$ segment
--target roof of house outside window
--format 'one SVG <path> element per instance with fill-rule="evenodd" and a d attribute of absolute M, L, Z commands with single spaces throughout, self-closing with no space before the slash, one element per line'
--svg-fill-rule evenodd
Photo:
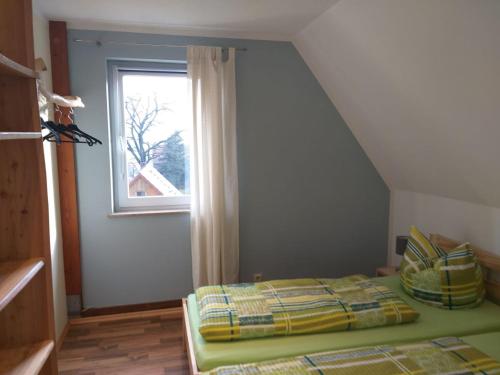
<path fill-rule="evenodd" d="M 129 182 L 129 186 L 132 186 L 136 180 L 142 176 L 146 180 L 164 196 L 182 196 L 183 194 L 169 181 L 154 167 L 152 162 L 151 162 L 141 169 L 137 175 Z"/>

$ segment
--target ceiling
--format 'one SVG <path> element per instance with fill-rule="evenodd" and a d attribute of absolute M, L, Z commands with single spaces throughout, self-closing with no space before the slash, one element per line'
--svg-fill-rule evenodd
<path fill-rule="evenodd" d="M 289 40 L 318 16 L 339 0 L 170 0 L 34 0 L 35 10 L 52 20 L 63 20 L 68 22 L 69 27 L 78 28 L 137 31 L 160 31 L 176 34 L 246 38 L 281 40 Z"/>
<path fill-rule="evenodd" d="M 404 0 L 344 0 L 322 14 L 296 36 L 295 45 L 390 188 L 436 195 L 500 208 L 500 1 L 492 0 Z"/>

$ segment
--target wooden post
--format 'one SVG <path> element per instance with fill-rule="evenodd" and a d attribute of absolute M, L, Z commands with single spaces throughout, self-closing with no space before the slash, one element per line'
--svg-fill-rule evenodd
<path fill-rule="evenodd" d="M 78 213 L 76 178 L 74 150 L 74 143 L 63 143 L 57 146 L 57 155 L 62 233 L 66 291 L 69 298 L 69 306 L 70 312 L 76 312 L 74 307 L 76 299 L 77 308 L 81 309 L 81 274 L 80 243 Z M 71 95 L 70 90 L 68 54 L 66 22 L 50 21 L 49 27 L 52 72 L 53 92 L 63 96 Z M 62 112 L 61 122 L 65 124 L 71 123 L 67 108 L 60 108 Z M 58 112 L 54 112 L 55 121 L 59 120 Z"/>

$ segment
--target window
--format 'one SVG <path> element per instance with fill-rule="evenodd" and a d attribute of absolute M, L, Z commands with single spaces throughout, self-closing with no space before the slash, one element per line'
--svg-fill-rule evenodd
<path fill-rule="evenodd" d="M 189 209 L 189 151 L 190 129 L 188 102 L 188 88 L 186 72 L 186 64 L 148 63 L 126 62 L 109 62 L 109 89 L 112 150 L 113 190 L 114 211 L 172 210 L 173 209 Z"/>

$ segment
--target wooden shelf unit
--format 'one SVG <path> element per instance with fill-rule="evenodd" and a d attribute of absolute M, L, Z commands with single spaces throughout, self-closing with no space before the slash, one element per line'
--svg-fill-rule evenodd
<path fill-rule="evenodd" d="M 55 340 L 47 190 L 43 149 L 41 134 L 34 67 L 34 55 L 31 0 L 1 0 L 0 6 L 0 195 L 0 373 L 12 375 L 57 375 L 57 360 L 54 348 Z"/>
<path fill-rule="evenodd" d="M 10 75 L 19 77 L 30 78 L 37 78 L 34 70 L 24 66 L 10 59 L 6 56 L 0 53 L 0 74 L 5 75 Z"/>
<path fill-rule="evenodd" d="M 43 258 L 34 258 L 22 261 L 0 262 L 0 311 L 7 306 L 10 301 L 22 290 L 44 265 L 44 261 Z"/>
<path fill-rule="evenodd" d="M 54 348 L 54 342 L 50 340 L 47 340 L 30 345 L 3 350 L 0 350 L 0 368 L 3 374 L 5 373 L 9 375 L 34 374 L 38 374 L 41 370 Z"/>
<path fill-rule="evenodd" d="M 5 140 L 27 139 L 37 139 L 42 137 L 42 133 L 40 132 L 0 132 L 0 141 Z"/>

